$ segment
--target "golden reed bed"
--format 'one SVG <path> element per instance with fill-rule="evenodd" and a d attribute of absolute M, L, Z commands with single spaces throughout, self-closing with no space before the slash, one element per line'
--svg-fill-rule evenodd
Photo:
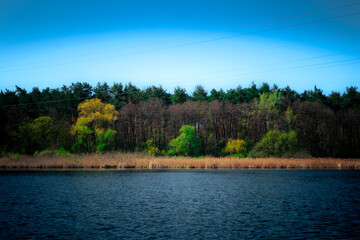
<path fill-rule="evenodd" d="M 195 158 L 185 157 L 155 157 L 140 153 L 109 153 L 101 155 L 92 154 L 80 155 L 75 155 L 65 158 L 60 156 L 46 157 L 38 157 L 22 156 L 18 159 L 4 158 L 0 159 L 0 168 L 4 170 L 9 169 L 120 169 L 179 169 L 183 168 L 206 169 L 327 169 L 360 170 L 360 159 L 315 158 L 298 159 L 286 158 L 246 158 L 242 159 L 230 157 L 217 158 L 215 157 Z"/>

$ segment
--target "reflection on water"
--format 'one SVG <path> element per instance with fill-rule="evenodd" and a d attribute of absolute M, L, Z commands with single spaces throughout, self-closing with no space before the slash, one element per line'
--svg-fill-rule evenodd
<path fill-rule="evenodd" d="M 44 238 L 71 238 L 110 239 L 127 238 L 142 239 L 146 238 L 183 239 L 222 239 L 271 237 L 276 238 L 302 237 L 307 238 L 360 238 L 360 172 L 352 171 L 257 171 L 253 170 L 223 171 L 172 170 L 164 171 L 50 172 L 0 172 L 0 239 L 37 237 Z"/>

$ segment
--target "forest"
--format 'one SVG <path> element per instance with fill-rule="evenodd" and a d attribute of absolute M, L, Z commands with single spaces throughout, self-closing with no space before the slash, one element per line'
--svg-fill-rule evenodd
<path fill-rule="evenodd" d="M 235 89 L 206 91 L 203 86 L 197 85 L 191 95 L 186 90 L 177 86 L 172 94 L 160 87 L 152 86 L 141 89 L 132 84 L 114 83 L 111 87 L 106 83 L 99 83 L 94 87 L 87 83 L 77 83 L 53 89 L 47 88 L 41 90 L 35 86 L 30 93 L 17 85 L 14 91 L 6 90 L 0 92 L 0 151 L 3 157 L 9 154 L 23 154 L 35 156 L 45 151 L 55 151 L 72 154 L 110 152 L 114 151 L 129 152 L 144 152 L 156 156 L 201 156 L 274 157 L 317 157 L 360 158 L 360 93 L 356 87 L 348 87 L 344 93 L 334 92 L 326 96 L 322 90 L 317 88 L 299 93 L 289 87 L 281 88 L 264 83 L 260 86 L 253 84 L 246 88 L 239 87 Z"/>

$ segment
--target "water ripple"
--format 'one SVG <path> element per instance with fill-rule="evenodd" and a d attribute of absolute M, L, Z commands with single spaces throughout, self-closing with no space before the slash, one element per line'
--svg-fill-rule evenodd
<path fill-rule="evenodd" d="M 299 239 L 309 238 L 328 239 L 360 238 L 360 194 L 359 189 L 360 173 L 355 171 L 196 171 L 173 171 L 56 172 L 0 172 L 0 239 L 40 238 L 45 239 L 117 239 L 121 238 L 142 239 L 228 239 L 247 238 L 251 239 L 264 238 Z"/>

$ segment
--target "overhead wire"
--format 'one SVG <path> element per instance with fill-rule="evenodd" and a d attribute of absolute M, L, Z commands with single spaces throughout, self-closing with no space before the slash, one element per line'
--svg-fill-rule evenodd
<path fill-rule="evenodd" d="M 351 50 L 339 52 L 328 54 L 316 56 L 308 57 L 304 58 L 292 59 L 289 60 L 272 63 L 266 64 L 256 65 L 238 68 L 230 69 L 228 70 L 218 71 L 206 73 L 204 74 L 214 74 L 230 72 L 238 71 L 248 69 L 252 69 L 256 68 L 272 66 L 282 64 L 296 62 L 305 61 L 309 60 L 322 58 L 345 54 L 354 53 L 360 52 L 360 49 L 355 49 L 357 50 Z M 174 80 L 185 77 L 183 76 L 176 78 L 169 79 L 172 80 Z M 201 79 L 196 79 L 199 80 L 203 80 Z M 193 80 L 188 80 L 191 81 Z"/>
<path fill-rule="evenodd" d="M 288 20 L 297 18 L 326 12 L 355 6 L 360 5 L 360 2 L 356 2 L 354 3 L 348 4 L 330 8 L 311 12 L 294 15 L 286 17 L 277 18 L 259 22 L 248 24 L 243 25 L 241 26 L 223 29 L 211 31 L 209 32 L 215 33 L 228 31 L 235 30 L 243 28 L 251 27 L 265 24 Z M 0 66 L 0 69 L 10 67 L 27 65 L 36 63 L 37 62 L 33 62 L 31 63 L 19 64 L 3 66 Z M 180 37 L 182 38 L 177 38 L 171 41 L 184 39 L 184 37 Z M 157 42 L 159 43 L 170 42 L 167 40 L 163 41 Z M 62 58 L 58 59 L 54 59 L 56 60 L 60 60 L 69 59 L 67 58 Z M 205 35 L 202 33 L 200 34 L 196 34 L 193 36 Z M 80 55 L 80 57 L 85 56 L 89 56 L 89 54 L 85 54 L 87 55 Z"/>
<path fill-rule="evenodd" d="M 153 51 L 166 49 L 186 46 L 208 42 L 216 41 L 220 40 L 249 35 L 266 32 L 289 28 L 309 24 L 327 21 L 340 18 L 358 15 L 360 12 L 353 13 L 342 15 L 321 19 L 305 22 L 266 29 L 240 34 L 205 40 L 193 42 L 172 46 L 154 49 L 152 49 L 145 51 L 139 51 L 134 53 L 137 54 L 143 52 L 149 52 Z M 271 22 L 280 21 L 284 20 L 317 13 L 322 12 L 343 8 L 351 6 L 359 5 L 360 3 L 353 3 L 355 4 L 350 4 L 334 8 L 327 9 L 310 13 L 303 14 L 282 18 L 270 20 L 269 21 L 256 23 L 243 26 L 237 28 L 259 25 Z M 91 61 L 111 57 L 115 57 L 127 55 L 132 54 L 131 53 L 127 54 L 119 55 L 106 56 L 98 58 L 95 58 L 84 60 L 59 64 L 37 66 L 29 68 L 18 69 L 14 69 L 6 71 L 0 71 L 0 73 L 5 72 L 14 71 L 18 71 L 30 69 L 48 67 L 69 64 L 87 61 Z M 316 40 L 302 42 L 297 44 L 316 42 L 345 37 L 354 36 L 360 34 L 360 33 L 352 33 L 343 35 L 330 37 Z M 223 31 L 230 30 L 235 28 L 219 30 L 217 31 Z M 328 56 L 340 54 L 342 53 L 336 53 L 334 54 L 329 54 Z M 306 59 L 318 58 L 319 56 L 315 57 L 311 57 Z M 350 52 L 354 52 L 359 50 L 349 51 Z M 302 61 L 304 60 L 298 59 L 297 61 Z M 279 63 L 270 64 L 270 65 L 279 64 Z"/>
<path fill-rule="evenodd" d="M 90 99 L 94 97 L 95 96 L 90 96 L 88 97 L 80 98 L 64 99 L 54 100 L 37 102 L 27 103 L 12 104 L 4 105 L 1 106 L 5 107 L 26 106 L 28 105 L 43 104 L 50 103 L 63 102 L 79 100 Z M 328 62 L 324 63 L 307 65 L 294 68 L 298 68 L 319 66 L 331 64 L 336 64 L 341 63 L 338 65 L 346 65 L 351 64 L 360 63 L 360 58 L 356 58 L 352 59 L 343 60 Z M 288 70 L 290 69 L 285 69 Z"/>
<path fill-rule="evenodd" d="M 207 78 L 193 79 L 181 80 L 182 84 L 190 81 L 192 82 L 202 80 L 200 81 L 209 80 L 215 80 L 229 78 L 240 78 L 252 76 L 261 73 L 280 72 L 292 70 L 297 71 L 295 70 L 313 69 L 317 69 L 327 67 L 326 65 L 333 65 L 330 67 L 338 66 L 355 64 L 360 63 L 360 58 L 355 58 L 351 59 L 339 60 L 334 61 L 326 62 L 315 64 L 311 64 L 299 66 L 290 67 L 277 69 L 272 69 L 258 72 L 254 72 L 247 74 L 239 74 L 224 76 L 220 76 Z M 342 53 L 331 54 L 300 59 L 293 60 L 296 61 L 302 61 L 307 60 L 311 58 L 319 58 L 328 56 L 332 56 L 344 53 L 346 52 L 342 52 Z M 70 99 L 58 100 L 60 101 L 79 100 L 79 98 L 75 99 Z M 360 50 L 360 49 L 358 50 L 351 51 L 352 52 L 359 52 Z M 48 101 L 51 102 L 57 102 L 57 100 L 53 100 L 55 101 Z M 92 97 L 87 97 L 87 98 L 91 98 Z"/>
<path fill-rule="evenodd" d="M 345 54 L 360 52 L 360 48 L 355 50 L 351 50 L 334 53 L 324 55 L 308 57 L 304 58 L 296 59 L 292 59 L 273 63 L 257 65 L 244 67 L 220 71 L 210 72 L 204 74 L 216 74 L 230 72 L 238 71 L 248 69 L 256 69 L 256 68 L 272 66 L 287 63 L 297 62 L 328 57 Z M 195 79 L 190 79 L 186 81 L 188 81 L 205 80 L 210 78 L 197 78 Z M 168 79 L 169 80 L 174 80 L 184 78 L 184 75 L 180 77 Z M 353 34 L 341 35 L 344 36 L 355 35 L 360 34 L 360 33 L 355 33 L 357 34 Z M 329 38 L 321 39 L 322 40 L 326 40 L 336 38 L 338 37 L 331 37 L 333 38 Z M 305 41 L 308 42 L 317 42 L 321 40 L 314 40 L 312 41 Z M 1 86 L 4 87 L 13 87 L 10 85 L 6 86 Z M 260 72 L 254 72 L 256 73 L 254 74 L 258 73 Z"/>
<path fill-rule="evenodd" d="M 351 13 L 327 18 L 315 20 L 299 23 L 276 27 L 260 30 L 239 34 L 210 39 L 197 41 L 165 47 L 157 48 L 143 51 L 139 51 L 131 53 L 125 54 L 115 55 L 111 55 L 100 57 L 89 59 L 80 60 L 54 64 L 50 64 L 25 68 L 5 70 L 0 71 L 0 73 L 26 70 L 39 68 L 43 68 L 70 64 L 79 63 L 97 60 L 117 57 L 135 54 L 146 53 L 156 51 L 183 47 L 211 42 L 240 37 L 245 36 L 261 33 L 264 33 L 279 30 L 310 24 L 323 22 L 332 20 L 342 18 L 358 15 L 360 14 L 360 12 Z"/>
<path fill-rule="evenodd" d="M 90 97 L 79 98 L 63 99 L 56 100 L 42 101 L 38 102 L 26 103 L 13 104 L 1 105 L 4 107 L 23 106 L 38 104 L 54 103 L 59 102 L 75 101 L 78 100 L 90 99 L 94 96 L 90 96 Z"/>
<path fill-rule="evenodd" d="M 273 69 L 255 72 L 237 74 L 221 76 L 210 77 L 208 78 L 189 79 L 179 80 L 183 83 L 194 82 L 199 81 L 203 81 L 216 80 L 232 78 L 231 79 L 237 78 L 241 78 L 255 76 L 259 74 L 266 73 L 277 72 L 281 72 L 293 70 L 296 71 L 296 70 L 313 69 L 324 68 L 318 66 L 327 65 L 335 64 L 331 67 L 336 66 L 349 65 L 353 64 L 360 63 L 360 58 L 354 58 L 352 59 L 340 60 L 327 62 L 323 63 L 313 64 L 298 66 L 284 68 L 278 69 Z"/>

